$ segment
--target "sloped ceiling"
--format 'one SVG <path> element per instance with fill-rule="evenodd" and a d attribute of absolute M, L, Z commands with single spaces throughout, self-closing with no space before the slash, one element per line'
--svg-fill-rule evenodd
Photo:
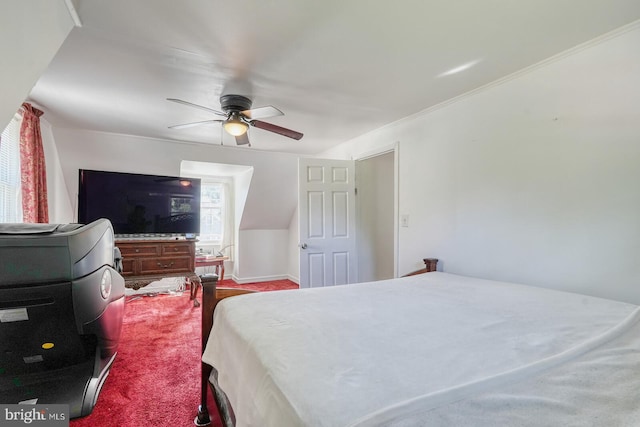
<path fill-rule="evenodd" d="M 58 50 L 73 27 L 74 23 L 64 0 L 34 0 L 27 2 L 20 0 L 5 0 L 2 4 L 2 11 L 0 15 L 0 29 L 2 36 L 0 40 L 0 76 L 2 80 L 0 88 L 2 95 L 0 103 L 0 129 L 4 129 L 25 99 Z M 34 36 L 34 26 L 48 37 L 40 37 Z M 33 12 L 37 7 L 38 13 Z M 31 25 L 24 25 L 27 21 Z"/>
<path fill-rule="evenodd" d="M 258 129 L 251 129 L 252 149 L 288 152 L 309 155 L 320 153 L 335 145 L 479 87 L 640 18 L 640 3 L 636 0 L 455 0 L 335 0 L 313 1 L 287 0 L 183 0 L 74 0 L 83 27 L 74 29 L 32 91 L 29 99 L 46 109 L 48 120 L 55 126 L 219 145 L 221 140 L 230 147 L 235 142 L 221 132 L 219 124 L 176 130 L 169 125 L 212 119 L 208 112 L 165 101 L 169 98 L 178 98 L 220 110 L 219 96 L 227 92 L 251 96 L 254 106 L 274 105 L 286 114 L 266 121 L 305 133 L 300 142 Z M 450 72 L 466 65 L 465 71 Z"/>

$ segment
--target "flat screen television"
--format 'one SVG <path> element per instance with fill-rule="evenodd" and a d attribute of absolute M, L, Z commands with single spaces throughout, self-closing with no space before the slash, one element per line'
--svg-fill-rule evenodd
<path fill-rule="evenodd" d="M 79 169 L 78 222 L 86 224 L 100 218 L 110 219 L 117 237 L 196 235 L 200 233 L 200 193 L 201 179 L 90 170 Z"/>

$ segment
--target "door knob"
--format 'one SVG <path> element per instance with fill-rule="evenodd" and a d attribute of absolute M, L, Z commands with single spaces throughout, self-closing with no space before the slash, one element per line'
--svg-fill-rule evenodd
<path fill-rule="evenodd" d="M 303 243 L 299 245 L 301 249 L 307 249 L 307 244 L 305 243 Z"/>

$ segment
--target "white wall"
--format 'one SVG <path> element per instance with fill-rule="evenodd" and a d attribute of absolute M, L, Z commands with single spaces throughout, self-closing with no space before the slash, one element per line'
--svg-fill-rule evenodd
<path fill-rule="evenodd" d="M 298 245 L 299 243 L 299 228 L 298 207 L 292 216 L 291 219 L 288 231 L 289 235 L 289 241 L 288 245 L 289 249 L 288 270 L 289 279 L 299 284 L 300 278 L 300 258 L 299 254 L 300 250 Z"/>
<path fill-rule="evenodd" d="M 276 244 L 278 250 L 258 251 L 235 248 L 235 260 L 232 275 L 240 281 L 268 280 L 272 277 L 284 278 L 288 276 L 288 245 L 281 247 L 282 235 L 287 235 L 291 217 L 297 207 L 297 155 L 224 147 L 213 145 L 179 142 L 74 129 L 52 128 L 68 195 L 73 210 L 73 218 L 65 218 L 74 221 L 78 187 L 78 169 L 90 169 L 165 175 L 179 175 L 182 160 L 253 166 L 252 170 L 237 178 L 238 182 L 246 179 L 250 184 L 245 206 L 244 212 L 239 220 L 239 246 L 243 244 L 242 231 L 258 231 L 261 241 L 268 240 L 267 235 L 272 235 L 273 245 L 260 244 L 268 248 Z M 236 181 L 236 188 L 242 187 Z M 251 239 L 243 241 L 249 244 Z"/>
<path fill-rule="evenodd" d="M 357 158 L 359 154 L 392 141 L 400 141 L 399 214 L 410 214 L 410 227 L 399 229 L 399 274 L 422 267 L 421 258 L 436 257 L 440 259 L 439 270 L 467 275 L 539 285 L 640 303 L 640 189 L 640 24 L 605 40 L 599 40 L 548 63 L 448 104 L 398 122 L 344 144 L 323 156 L 338 158 Z"/>
<path fill-rule="evenodd" d="M 74 26 L 71 16 L 63 0 L 3 0 L 0 16 L 0 28 L 2 32 L 0 39 L 0 56 L 2 63 L 0 70 L 0 92 L 2 96 L 0 103 L 0 129 L 4 129 L 23 102 Z"/>
<path fill-rule="evenodd" d="M 288 230 L 240 230 L 239 236 L 238 257 L 241 262 L 236 263 L 236 268 L 234 274 L 234 280 L 240 283 L 244 283 L 284 279 L 288 278 L 287 272 L 289 252 L 289 235 Z"/>
<path fill-rule="evenodd" d="M 46 167 L 47 190 L 48 194 L 49 220 L 50 223 L 63 223 L 74 222 L 74 208 L 71 204 L 65 184 L 59 157 L 52 130 L 50 123 L 42 116 L 40 120 L 41 126 L 41 130 Z"/>
<path fill-rule="evenodd" d="M 253 172 L 253 168 L 252 168 L 235 176 L 234 195 L 234 205 L 242 206 L 242 208 L 234 209 L 234 223 L 236 226 L 234 231 L 237 233 L 234 237 L 234 246 L 228 249 L 233 253 L 232 259 L 234 260 L 233 265 L 233 278 L 241 278 L 239 268 L 243 260 L 239 255 L 240 243 L 240 236 L 238 224 L 242 224 L 242 217 L 245 210 L 246 202 L 248 191 L 251 187 Z M 252 262 L 252 260 L 248 258 L 247 262 Z"/>

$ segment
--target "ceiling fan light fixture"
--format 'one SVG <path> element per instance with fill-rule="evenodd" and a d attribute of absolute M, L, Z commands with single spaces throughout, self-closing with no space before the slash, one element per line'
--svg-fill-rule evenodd
<path fill-rule="evenodd" d="M 239 136 L 245 134 L 248 129 L 248 124 L 241 120 L 239 114 L 234 112 L 230 116 L 223 124 L 225 131 L 231 135 L 235 136 Z"/>

